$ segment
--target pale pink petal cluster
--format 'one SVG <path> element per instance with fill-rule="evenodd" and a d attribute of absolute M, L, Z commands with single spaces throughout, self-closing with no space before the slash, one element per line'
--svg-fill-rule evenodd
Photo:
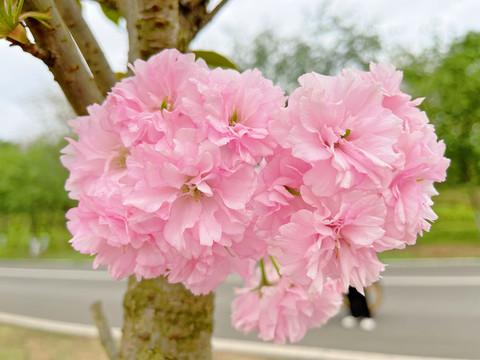
<path fill-rule="evenodd" d="M 311 167 L 308 163 L 292 156 L 290 149 L 283 149 L 279 148 L 273 156 L 267 158 L 260 171 L 258 184 L 250 205 L 254 215 L 250 228 L 253 237 L 258 238 L 257 242 L 262 242 L 265 246 L 265 251 L 270 242 L 279 234 L 279 229 L 283 224 L 287 223 L 292 215 L 296 212 L 303 209 L 313 209 L 299 194 L 303 176 Z M 259 259 L 265 256 L 267 252 L 259 253 Z"/>
<path fill-rule="evenodd" d="M 136 61 L 132 69 L 135 75 L 122 81 L 115 86 L 102 105 L 94 105 L 89 108 L 89 115 L 74 120 L 71 124 L 79 140 L 68 139 L 70 144 L 64 149 L 63 163 L 72 172 L 66 186 L 72 198 L 79 200 L 79 205 L 67 214 L 69 228 L 73 235 L 72 244 L 77 250 L 96 256 L 95 265 L 107 265 L 115 279 L 130 275 L 149 278 L 165 275 L 172 282 L 182 282 L 195 293 L 209 293 L 231 273 L 249 276 L 254 262 L 248 255 L 258 245 L 249 243 L 257 239 L 244 235 L 253 215 L 248 205 L 256 189 L 258 175 L 253 166 L 265 156 L 271 155 L 276 145 L 267 130 L 276 110 L 284 106 L 285 100 L 283 92 L 261 76 L 258 71 L 241 73 L 231 70 L 210 70 L 201 62 L 196 62 L 193 54 L 184 55 L 175 50 L 166 50 L 147 61 Z"/>
<path fill-rule="evenodd" d="M 253 331 L 258 331 L 259 338 L 268 341 L 273 341 L 278 344 L 285 344 L 288 338 L 291 342 L 296 342 L 302 339 L 310 328 L 320 327 L 339 311 L 343 301 L 342 289 L 339 281 L 330 281 L 326 283 L 322 293 L 310 293 L 301 285 L 286 277 L 280 277 L 275 271 L 274 267 L 270 262 L 266 262 L 265 271 L 271 283 L 262 285 L 259 270 L 249 281 L 244 288 L 236 290 L 237 297 L 232 304 L 232 321 L 236 328 L 246 334 Z"/>
<path fill-rule="evenodd" d="M 307 205 L 301 209 L 290 207 L 288 213 L 280 206 L 272 208 L 271 219 L 282 219 L 273 223 L 268 239 L 270 255 L 274 256 L 280 266 L 280 273 L 308 288 L 310 292 L 321 293 L 325 282 L 339 278 L 345 291 L 350 285 L 360 290 L 378 280 L 385 266 L 378 260 L 377 252 L 402 247 L 415 242 L 417 235 L 428 229 L 436 217 L 431 208 L 431 196 L 437 194 L 432 183 L 444 180 L 449 161 L 443 157 L 445 145 L 437 140 L 435 133 L 425 114 L 418 109 L 419 101 L 412 101 L 410 96 L 400 91 L 401 73 L 389 64 L 372 64 L 369 72 L 347 69 L 339 76 L 325 76 L 314 73 L 303 75 L 299 80 L 301 86 L 290 95 L 287 107 L 277 114 L 276 120 L 270 124 L 270 130 L 283 152 L 290 151 L 292 156 L 307 164 L 298 173 L 296 197 Z M 271 184 L 290 186 L 280 171 L 277 176 L 269 179 Z M 272 190 L 265 189 L 253 199 L 261 199 L 270 196 Z M 268 233 L 268 223 L 267 227 L 262 234 Z"/>
<path fill-rule="evenodd" d="M 284 106 L 286 100 L 282 91 L 278 88 L 272 88 L 272 82 L 262 77 L 260 70 L 248 70 L 240 74 L 236 71 L 217 68 L 211 72 L 210 81 L 207 88 L 201 90 L 206 99 L 200 112 L 202 118 L 206 120 L 205 125 L 208 129 L 208 139 L 213 143 L 220 146 L 227 144 L 232 154 L 238 155 L 241 160 L 256 166 L 265 156 L 272 155 L 276 146 L 274 139 L 269 134 L 268 125 L 275 113 Z"/>

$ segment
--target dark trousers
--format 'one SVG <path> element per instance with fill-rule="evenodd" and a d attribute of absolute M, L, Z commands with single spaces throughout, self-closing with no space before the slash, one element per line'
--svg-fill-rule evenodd
<path fill-rule="evenodd" d="M 350 305 L 351 315 L 355 317 L 371 317 L 367 302 L 366 298 L 353 287 L 349 287 L 347 295 Z"/>

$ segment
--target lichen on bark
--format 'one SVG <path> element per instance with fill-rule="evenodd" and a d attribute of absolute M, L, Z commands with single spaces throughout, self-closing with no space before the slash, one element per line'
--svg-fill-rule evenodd
<path fill-rule="evenodd" d="M 124 313 L 123 336 L 120 352 L 120 359 L 157 360 L 211 360 L 211 348 L 210 341 L 213 330 L 213 293 L 206 295 L 195 296 L 181 284 L 170 284 L 165 277 L 138 281 L 132 276 L 129 280 L 128 288 L 124 301 Z"/>

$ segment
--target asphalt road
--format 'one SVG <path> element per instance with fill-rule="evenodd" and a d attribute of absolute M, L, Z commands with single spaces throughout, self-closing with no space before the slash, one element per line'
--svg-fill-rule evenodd
<path fill-rule="evenodd" d="M 341 327 L 340 320 L 346 313 L 345 309 L 322 328 L 311 330 L 299 345 L 337 349 L 409 355 L 471 359 L 480 359 L 480 259 L 460 262 L 418 262 L 392 263 L 385 272 L 382 284 L 384 295 L 382 306 L 375 315 L 378 327 L 370 333 L 358 329 L 346 330 Z M 122 319 L 121 304 L 126 285 L 126 281 L 114 282 L 104 271 L 90 271 L 88 265 L 72 266 L 67 263 L 24 263 L 0 261 L 0 311 L 39 318 L 85 324 L 92 324 L 88 308 L 93 301 L 102 300 L 111 326 L 121 327 Z M 233 329 L 230 324 L 230 303 L 233 297 L 233 287 L 240 285 L 234 277 L 218 288 L 216 293 L 215 336 L 222 338 L 257 340 L 255 335 L 244 336 Z"/>

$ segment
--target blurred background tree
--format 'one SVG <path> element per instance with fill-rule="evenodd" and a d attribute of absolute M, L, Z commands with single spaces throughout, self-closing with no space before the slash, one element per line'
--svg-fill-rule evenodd
<path fill-rule="evenodd" d="M 257 68 L 269 79 L 289 93 L 298 86 L 298 77 L 303 74 L 314 71 L 321 74 L 328 75 L 338 74 L 342 69 L 352 67 L 364 70 L 368 69 L 369 63 L 377 61 L 383 51 L 380 38 L 372 24 L 362 26 L 354 21 L 348 13 L 337 14 L 331 11 L 331 1 L 324 1 L 314 14 L 305 19 L 301 29 L 283 34 L 276 29 L 265 29 L 256 36 L 253 41 L 237 41 L 232 57 L 239 67 L 244 69 Z"/>
<path fill-rule="evenodd" d="M 464 185 L 469 189 L 471 203 L 474 209 L 478 228 L 480 229 L 480 195 L 478 189 L 480 178 L 480 104 L 479 100 L 480 94 L 480 33 L 470 32 L 463 37 L 453 42 L 448 49 L 444 52 L 438 50 L 439 46 L 427 49 L 416 56 L 408 53 L 403 57 L 402 66 L 405 78 L 412 94 L 417 97 L 426 97 L 420 108 L 426 111 L 431 121 L 435 126 L 439 138 L 444 139 L 447 146 L 446 155 L 451 161 L 447 179 L 450 186 Z"/>
<path fill-rule="evenodd" d="M 60 164 L 59 151 L 68 143 L 62 138 L 70 132 L 66 122 L 75 116 L 64 97 L 47 90 L 46 92 L 32 96 L 30 102 L 22 108 L 24 115 L 35 119 L 43 125 L 26 137 L 23 142 L 0 141 L 0 252 L 3 257 L 23 258 L 34 257 L 59 258 L 63 257 L 86 258 L 86 256 L 76 253 L 68 242 L 70 234 L 66 228 L 65 212 L 76 204 L 69 198 L 63 187 L 69 172 Z M 41 247 L 35 249 L 35 243 L 41 239 Z"/>
<path fill-rule="evenodd" d="M 446 141 L 447 147 L 446 154 L 452 161 L 449 171 L 449 184 L 468 184 L 477 185 L 480 179 L 480 103 L 477 99 L 480 95 L 480 33 L 470 32 L 462 38 L 454 42 L 445 53 L 436 50 L 436 48 L 428 49 L 416 56 L 409 54 L 404 58 L 405 62 L 402 66 L 405 78 L 414 96 L 426 98 L 420 107 L 427 112 L 431 121 L 435 125 L 438 136 Z"/>
<path fill-rule="evenodd" d="M 39 256 L 40 252 L 46 251 L 43 256 L 56 256 L 69 255 L 71 251 L 68 242 L 69 234 L 65 227 L 65 212 L 76 203 L 69 199 L 64 190 L 64 184 L 67 177 L 67 170 L 60 164 L 58 156 L 60 148 L 64 146 L 63 142 L 51 143 L 39 140 L 27 146 L 10 143 L 0 143 L 0 204 L 0 231 L 2 239 L 2 256 L 13 257 Z M 42 239 L 41 249 L 35 247 L 38 240 Z"/>

